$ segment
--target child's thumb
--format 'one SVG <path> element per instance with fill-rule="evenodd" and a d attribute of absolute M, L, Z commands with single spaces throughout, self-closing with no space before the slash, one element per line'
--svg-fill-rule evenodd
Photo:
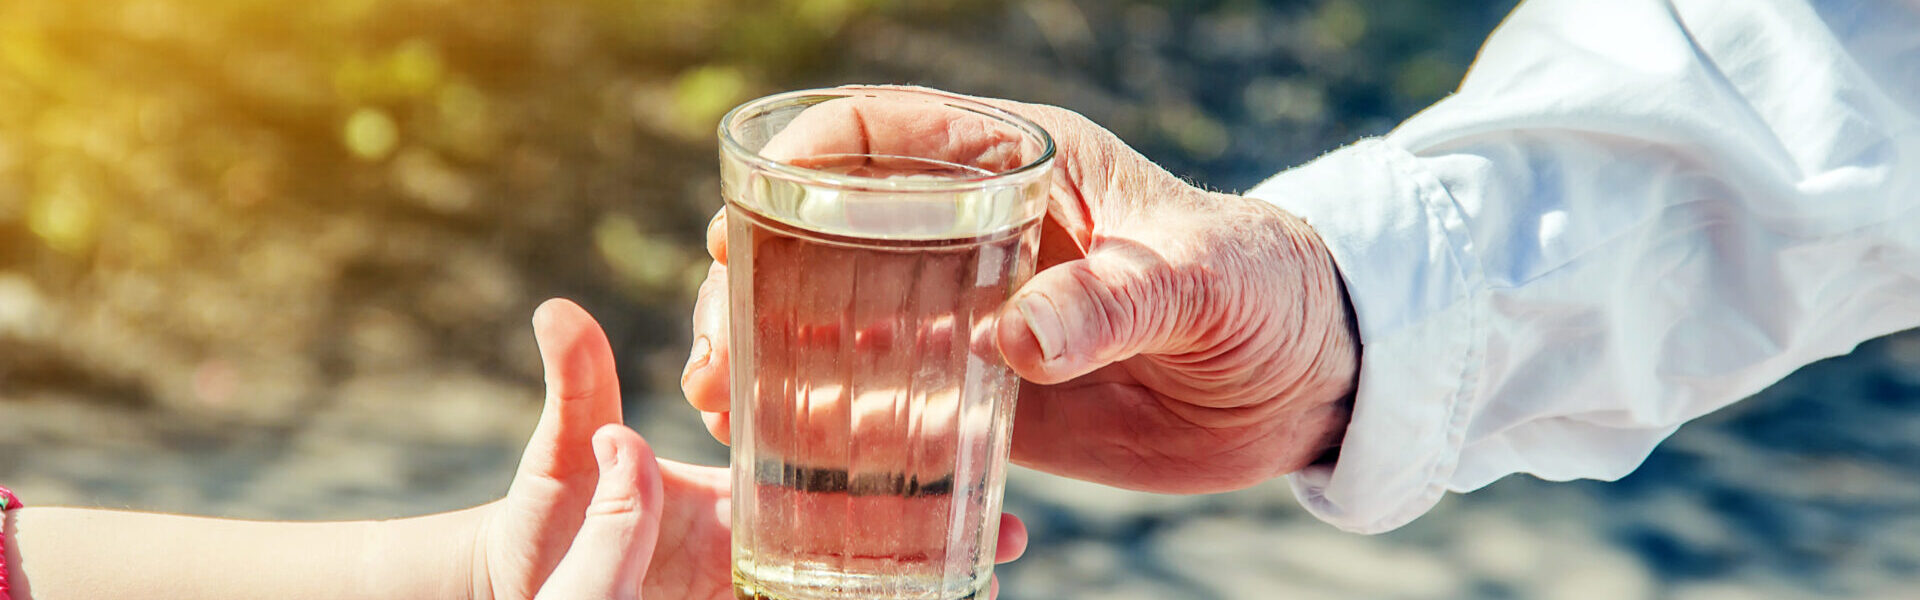
<path fill-rule="evenodd" d="M 657 542 L 664 499 L 661 475 L 652 450 L 637 433 L 621 424 L 608 424 L 593 435 L 593 445 L 599 468 L 599 479 L 583 523 L 568 551 L 536 598 L 556 600 L 595 599 L 637 600 Z"/>

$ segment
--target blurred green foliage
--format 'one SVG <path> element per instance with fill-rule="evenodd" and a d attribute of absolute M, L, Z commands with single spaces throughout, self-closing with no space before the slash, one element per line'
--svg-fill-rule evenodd
<path fill-rule="evenodd" d="M 382 362 L 448 360 L 533 368 L 489 338 L 517 339 L 524 312 L 542 294 L 566 293 L 634 309 L 608 318 L 638 352 L 663 348 L 678 336 L 691 287 L 706 268 L 698 244 L 706 214 L 717 204 L 706 147 L 720 112 L 774 86 L 767 77 L 814 63 L 849 19 L 885 12 L 891 3 L 878 0 L 590 1 L 534 3 L 500 0 L 336 0 L 308 3 L 226 0 L 81 0 L 0 3 L 0 275 L 26 282 L 34 321 L 0 330 L 12 382 L 76 385 L 89 381 L 124 381 L 123 394 L 179 406 L 280 417 L 323 396 L 329 383 Z M 238 386 L 205 385 L 209 365 L 231 365 Z M 357 345 L 354 330 L 391 330 Z M 940 4 L 917 3 L 913 10 L 943 10 Z"/>
<path fill-rule="evenodd" d="M 512 0 L 69 0 L 0 3 L 0 285 L 13 305 L 0 312 L 0 383 L 274 420 L 296 415 L 356 375 L 444 363 L 537 381 L 538 367 L 525 350 L 524 315 L 543 296 L 567 295 L 583 301 L 606 321 L 631 380 L 661 394 L 673 394 L 693 286 L 705 274 L 704 223 L 718 204 L 711 131 L 720 114 L 748 97 L 782 89 L 859 82 L 912 83 L 1075 107 L 1177 172 L 1216 187 L 1237 188 L 1356 137 L 1381 131 L 1452 88 L 1477 43 L 1510 2 L 1471 3 L 1460 0 L 571 0 L 541 3 Z"/>
<path fill-rule="evenodd" d="M 84 0 L 0 5 L 0 111 L 10 193 L 2 197 L 10 225 L 24 214 L 34 236 L 68 254 L 83 253 L 155 217 L 97 206 L 110 200 L 208 192 L 232 203 L 281 202 L 292 180 L 350 176 L 396 154 L 418 149 L 457 166 L 497 165 L 521 143 L 559 133 L 618 136 L 597 127 L 628 127 L 691 138 L 705 137 L 720 112 L 768 86 L 763 74 L 807 64 L 851 17 L 879 10 L 889 3 L 875 0 L 523 2 L 426 0 L 339 0 L 309 3 L 215 0 Z M 394 190 L 447 207 L 448 186 Z M 224 178 L 245 176 L 245 168 L 269 172 L 255 187 L 220 184 Z M 594 112 L 629 112 L 603 121 Z M 219 213 L 223 205 L 209 202 L 200 209 Z"/>

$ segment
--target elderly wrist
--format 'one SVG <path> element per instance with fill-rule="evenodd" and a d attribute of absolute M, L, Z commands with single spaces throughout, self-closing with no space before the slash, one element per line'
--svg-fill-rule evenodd
<path fill-rule="evenodd" d="M 1289 471 L 1335 460 L 1350 420 L 1356 394 L 1362 348 L 1354 312 L 1342 275 L 1324 241 L 1308 223 L 1280 208 L 1272 209 L 1285 214 L 1284 223 L 1296 254 L 1294 264 L 1298 270 L 1303 298 L 1299 342 L 1305 347 L 1315 348 L 1311 363 L 1315 366 L 1293 401 L 1298 404 L 1297 413 L 1289 417 L 1295 426 L 1301 452 Z"/>

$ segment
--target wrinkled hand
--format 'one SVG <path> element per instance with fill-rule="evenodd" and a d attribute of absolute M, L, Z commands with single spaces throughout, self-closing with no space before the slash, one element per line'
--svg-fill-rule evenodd
<path fill-rule="evenodd" d="M 1348 421 L 1359 352 L 1340 282 L 1323 243 L 1302 220 L 1267 203 L 1190 187 L 1128 147 L 1117 137 L 1075 113 L 1053 107 L 976 98 L 1029 118 L 1053 134 L 1059 156 L 1040 247 L 1040 270 L 1000 311 L 995 339 L 1008 364 L 1026 380 L 1018 402 L 1013 453 L 1014 462 L 1066 476 L 1142 490 L 1189 494 L 1238 489 L 1302 468 L 1337 445 Z M 858 148 L 872 154 L 906 154 L 964 162 L 979 155 L 982 144 L 966 140 L 967 124 L 874 101 L 840 100 L 809 109 L 782 135 L 825 148 Z M 724 210 L 708 229 L 708 248 L 716 261 L 700 291 L 694 319 L 696 342 L 682 384 L 691 404 L 705 413 L 712 434 L 726 442 L 729 402 L 728 285 Z"/>

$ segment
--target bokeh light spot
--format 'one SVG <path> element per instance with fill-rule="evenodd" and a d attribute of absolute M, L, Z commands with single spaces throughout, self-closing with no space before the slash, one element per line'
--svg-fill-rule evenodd
<path fill-rule="evenodd" d="M 819 31 L 826 33 L 837 32 L 855 8 L 853 0 L 801 0 L 796 8 L 799 18 Z"/>
<path fill-rule="evenodd" d="M 393 79 L 398 88 L 408 95 L 418 95 L 434 88 L 444 75 L 443 63 L 436 49 L 425 41 L 416 39 L 408 41 L 395 50 L 390 60 L 389 68 Z"/>
<path fill-rule="evenodd" d="M 1436 53 L 1429 52 L 1421 54 L 1404 61 L 1397 67 L 1393 85 L 1394 92 L 1400 96 L 1414 98 L 1439 98 L 1453 90 L 1463 75 L 1464 67 L 1450 62 Z"/>
<path fill-rule="evenodd" d="M 706 65 L 687 70 L 677 78 L 674 88 L 674 107 L 679 117 L 680 128 L 691 135 L 710 135 L 720 116 L 733 106 L 744 100 L 747 90 L 747 77 L 737 68 L 729 66 Z"/>
<path fill-rule="evenodd" d="M 354 156 L 363 160 L 374 161 L 383 159 L 392 153 L 399 140 L 398 125 L 383 111 L 373 108 L 361 108 L 354 111 L 347 120 L 343 130 L 343 140 L 347 148 Z"/>
<path fill-rule="evenodd" d="M 87 250 L 92 244 L 97 216 L 96 206 L 92 199 L 72 186 L 63 186 L 50 193 L 41 195 L 31 205 L 28 214 L 28 228 L 50 248 L 73 255 Z"/>
<path fill-rule="evenodd" d="M 1171 107 L 1158 113 L 1159 126 L 1165 135 L 1181 148 L 1198 159 L 1209 160 L 1222 156 L 1230 146 L 1231 134 L 1224 125 L 1200 111 L 1190 107 Z"/>
<path fill-rule="evenodd" d="M 1353 0 L 1333 0 L 1322 5 L 1313 20 L 1314 31 L 1318 33 L 1318 40 L 1323 46 L 1334 49 L 1343 49 L 1351 47 L 1366 33 L 1368 26 L 1366 10 Z"/>
<path fill-rule="evenodd" d="M 1310 122 L 1322 119 L 1328 112 L 1325 84 L 1300 78 L 1273 78 L 1261 77 L 1252 81 L 1242 91 L 1242 100 L 1250 116 L 1262 123 L 1271 123 L 1287 121 Z"/>
<path fill-rule="evenodd" d="M 615 273 L 619 282 L 629 292 L 643 297 L 667 289 L 673 289 L 686 284 L 684 275 L 689 265 L 696 262 L 692 253 L 671 241 L 648 235 L 634 218 L 618 213 L 602 216 L 595 225 L 592 233 L 596 249 Z"/>

